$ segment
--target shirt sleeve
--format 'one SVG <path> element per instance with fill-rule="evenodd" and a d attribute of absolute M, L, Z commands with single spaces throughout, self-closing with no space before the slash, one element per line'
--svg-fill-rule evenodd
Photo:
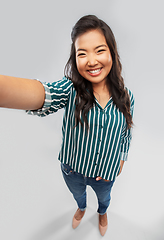
<path fill-rule="evenodd" d="M 64 77 L 63 79 L 56 82 L 50 83 L 46 83 L 42 82 L 43 85 L 45 90 L 45 100 L 44 104 L 42 108 L 37 110 L 26 110 L 27 114 L 36 115 L 42 117 L 43 117 L 58 111 L 60 109 L 65 107 L 69 98 L 70 92 L 73 85 L 72 81 Z"/>
<path fill-rule="evenodd" d="M 125 124 L 125 125 L 122 132 L 121 139 L 121 157 L 120 159 L 124 161 L 126 161 L 128 156 L 128 152 L 129 150 L 130 144 L 132 137 L 132 128 L 128 129 L 127 128 L 127 124 Z M 130 106 L 130 111 L 133 118 L 134 102 L 134 97 L 131 91 L 129 89 L 128 91 L 130 98 L 131 105 Z"/>

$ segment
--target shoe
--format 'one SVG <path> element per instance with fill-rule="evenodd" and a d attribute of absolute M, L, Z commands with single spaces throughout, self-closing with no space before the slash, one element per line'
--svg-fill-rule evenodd
<path fill-rule="evenodd" d="M 107 225 L 103 226 L 100 224 L 100 219 L 101 215 L 99 213 L 99 230 L 101 235 L 104 236 L 107 230 L 108 226 L 108 222 L 107 221 Z M 106 218 L 107 218 L 107 214 L 105 213 L 106 214 Z"/>
<path fill-rule="evenodd" d="M 73 229 L 77 228 L 81 221 L 85 213 L 85 209 L 84 212 L 84 213 L 80 220 L 77 220 L 75 217 L 75 215 L 76 215 L 78 211 L 82 211 L 78 208 L 74 216 L 72 222 L 72 227 Z"/>

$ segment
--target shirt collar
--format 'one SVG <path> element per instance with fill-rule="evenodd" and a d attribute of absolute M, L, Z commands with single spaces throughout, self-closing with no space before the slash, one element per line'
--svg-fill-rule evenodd
<path fill-rule="evenodd" d="M 103 109 L 96 98 L 95 97 L 95 101 L 99 108 L 104 110 L 110 106 L 113 101 L 112 97 L 111 96 L 105 107 L 103 108 L 105 109 Z"/>

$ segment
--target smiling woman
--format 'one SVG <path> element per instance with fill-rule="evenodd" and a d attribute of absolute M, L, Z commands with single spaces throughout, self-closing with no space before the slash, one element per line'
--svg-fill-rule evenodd
<path fill-rule="evenodd" d="M 78 209 L 73 218 L 72 227 L 75 228 L 79 225 L 84 215 L 86 207 L 86 188 L 88 184 L 95 191 L 98 201 L 99 229 L 102 237 L 107 229 L 107 210 L 109 206 L 111 197 L 111 190 L 115 180 L 122 170 L 123 165 L 127 158 L 132 136 L 132 119 L 134 103 L 134 98 L 132 92 L 125 87 L 121 72 L 122 67 L 120 62 L 115 39 L 111 30 L 107 24 L 93 15 L 89 15 L 81 18 L 75 25 L 72 32 L 72 43 L 70 57 L 65 68 L 65 76 L 61 80 L 51 83 L 42 83 L 36 80 L 24 79 L 12 77 L 0 76 L 0 106 L 3 107 L 25 109 L 30 114 L 36 115 L 43 117 L 56 112 L 63 107 L 66 110 L 63 118 L 62 139 L 61 149 L 58 158 L 61 163 L 61 168 L 64 179 L 69 189 L 77 203 Z"/>

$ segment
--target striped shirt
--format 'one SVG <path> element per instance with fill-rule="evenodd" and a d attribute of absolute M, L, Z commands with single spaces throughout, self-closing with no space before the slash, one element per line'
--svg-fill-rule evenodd
<path fill-rule="evenodd" d="M 42 83 L 45 89 L 45 101 L 44 105 L 41 109 L 34 111 L 27 111 L 28 113 L 43 117 L 55 112 L 62 108 L 65 108 L 65 113 L 63 118 L 62 135 L 62 143 L 60 152 L 58 158 L 61 162 L 69 165 L 75 171 L 89 177 L 95 177 L 99 176 L 107 180 L 114 180 L 120 171 L 120 160 L 126 161 L 132 136 L 131 131 L 133 130 L 127 128 L 126 120 L 122 112 L 121 113 L 114 103 L 111 97 L 104 109 L 103 109 L 95 98 L 94 107 L 89 110 L 87 118 L 88 118 L 89 130 L 87 130 L 86 125 L 83 128 L 80 123 L 75 127 L 75 102 L 76 92 L 71 81 L 65 77 L 61 80 L 53 83 Z M 130 105 L 131 114 L 133 114 L 134 100 L 133 94 L 128 90 L 130 96 L 131 106 Z"/>

